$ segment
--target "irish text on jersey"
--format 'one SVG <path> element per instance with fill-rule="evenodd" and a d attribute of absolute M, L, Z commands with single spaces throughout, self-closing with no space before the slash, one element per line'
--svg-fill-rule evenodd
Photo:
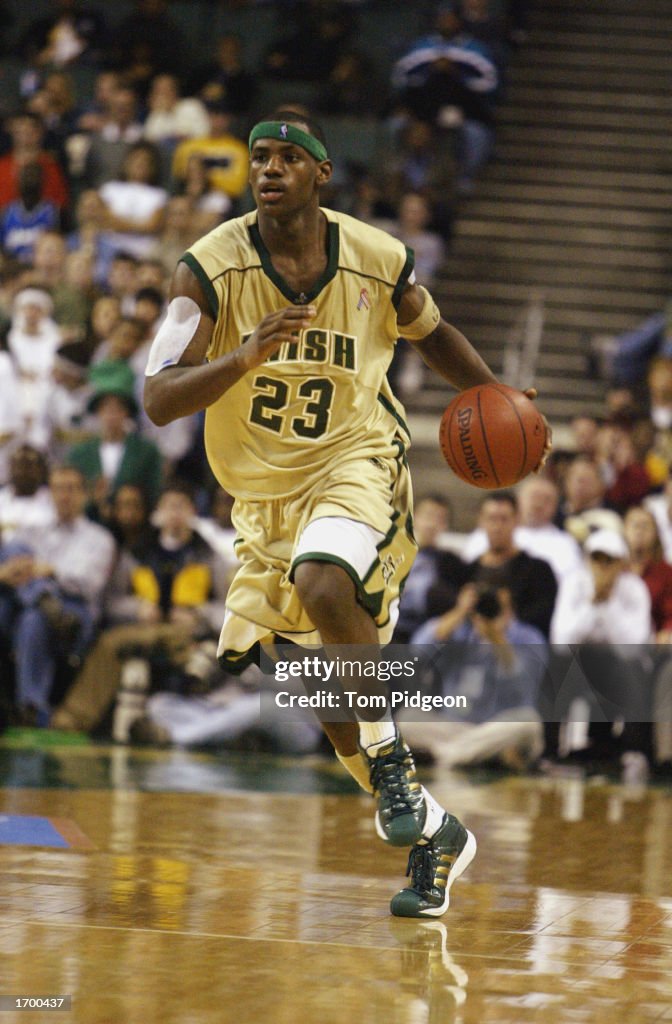
<path fill-rule="evenodd" d="M 297 362 L 320 363 L 354 372 L 357 372 L 357 337 L 336 331 L 311 328 L 298 332 L 296 342 L 284 342 L 278 350 L 268 358 L 267 363 Z M 241 336 L 241 343 L 247 342 L 252 332 Z"/>

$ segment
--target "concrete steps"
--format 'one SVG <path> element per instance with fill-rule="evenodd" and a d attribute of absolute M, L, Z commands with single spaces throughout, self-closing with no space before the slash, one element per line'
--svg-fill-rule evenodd
<path fill-rule="evenodd" d="M 536 292 L 544 295 L 545 325 L 536 377 L 545 413 L 561 434 L 572 415 L 603 411 L 604 382 L 589 379 L 588 343 L 592 335 L 623 332 L 662 308 L 672 289 L 672 61 L 672 2 L 665 0 L 545 0 L 532 3 L 529 37 L 510 66 L 506 94 L 499 107 L 495 156 L 472 197 L 461 203 L 451 252 L 435 294 L 446 317 L 463 330 L 496 371 L 500 370 L 506 341 Z M 434 437 L 440 415 L 452 392 L 428 374 L 426 385 L 409 410 L 411 419 L 423 424 L 417 444 L 429 443 L 432 450 L 411 459 L 444 471 Z"/>
<path fill-rule="evenodd" d="M 451 255 L 436 293 L 445 315 L 460 327 L 497 370 L 500 366 L 506 341 L 534 293 L 544 295 L 545 329 L 538 365 L 537 384 L 544 393 L 544 410 L 564 419 L 582 409 L 600 412 L 604 384 L 588 379 L 588 341 L 593 334 L 615 334 L 633 328 L 642 318 L 662 308 L 669 292 L 672 266 L 672 133 L 668 130 L 672 113 L 672 5 L 664 0 L 641 0 L 635 11 L 629 0 L 539 0 L 533 5 L 530 37 L 511 66 L 506 97 L 499 111 L 496 156 L 472 196 L 460 209 Z M 429 379 L 418 404 L 438 410 L 446 394 L 438 381 L 436 399 Z"/>

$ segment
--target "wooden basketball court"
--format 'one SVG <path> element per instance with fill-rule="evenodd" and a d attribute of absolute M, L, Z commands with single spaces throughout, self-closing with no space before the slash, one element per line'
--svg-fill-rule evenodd
<path fill-rule="evenodd" d="M 403 884 L 406 851 L 387 848 L 373 835 L 372 806 L 331 763 L 236 755 L 219 756 L 78 746 L 10 747 L 1 748 L 0 886 L 0 1023 L 67 1020 L 85 1024 L 202 1024 L 206 1022 L 360 1024 L 561 1024 L 672 1021 L 672 792 L 663 788 L 634 789 L 573 779 L 510 778 L 456 775 L 432 780 L 433 791 L 477 834 L 478 857 L 452 891 L 452 906 L 440 921 L 407 921 L 388 916 L 388 899 Z M 70 1011 L 9 1010 L 7 997 L 40 997 L 71 996 Z"/>

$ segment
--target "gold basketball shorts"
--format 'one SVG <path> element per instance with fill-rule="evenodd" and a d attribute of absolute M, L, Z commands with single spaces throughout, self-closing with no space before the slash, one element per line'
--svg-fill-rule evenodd
<path fill-rule="evenodd" d="M 238 672 L 253 660 L 252 649 L 260 642 L 270 641 L 273 634 L 300 644 L 315 645 L 320 643 L 319 635 L 301 604 L 292 578 L 297 565 L 305 561 L 329 562 L 341 566 L 355 582 L 358 599 L 377 624 L 380 643 L 389 643 L 396 620 L 400 595 L 417 550 L 412 529 L 412 493 L 409 473 L 404 457 L 375 458 L 343 461 L 299 492 L 273 501 L 235 501 L 232 517 L 238 535 L 234 547 L 241 565 L 229 589 L 218 651 L 222 666 Z"/>

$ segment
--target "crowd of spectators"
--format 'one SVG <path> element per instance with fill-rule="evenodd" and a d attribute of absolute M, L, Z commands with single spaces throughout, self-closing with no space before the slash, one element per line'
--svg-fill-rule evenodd
<path fill-rule="evenodd" d="M 516 493 L 502 491 L 485 494 L 473 531 L 467 536 L 450 534 L 450 505 L 439 493 L 419 499 L 414 523 L 419 552 L 404 591 L 394 641 L 431 651 L 431 692 L 467 698 L 464 715 L 405 716 L 404 729 L 414 746 L 444 767 L 496 764 L 519 772 L 547 762 L 605 771 L 649 772 L 669 779 L 672 761 L 672 568 L 664 552 L 672 532 L 670 485 L 620 512 L 607 500 L 600 462 L 583 447 L 556 481 L 551 470 L 525 480 Z M 72 446 L 65 462 L 50 469 L 42 451 L 23 443 L 10 458 L 10 482 L 0 490 L 0 652 L 4 681 L 13 670 L 15 721 L 154 743 L 262 743 L 296 753 L 319 748 L 320 732 L 313 720 L 259 719 L 260 693 L 269 684 L 253 666 L 240 682 L 221 674 L 214 652 L 228 583 L 235 568 L 230 497 L 216 490 L 205 516 L 197 487 L 177 478 L 158 484 L 156 502 L 147 490 L 157 453 L 148 440 L 140 450 L 141 473 L 134 479 L 131 458 L 117 478 L 103 467 L 109 459 L 120 471 L 119 449 L 137 434 L 117 434 L 135 407 L 132 376 L 117 372 L 89 400 L 89 409 L 106 420 L 104 440 L 87 439 Z M 611 426 L 596 424 L 593 451 L 600 452 L 600 433 Z M 146 668 L 140 684 L 132 674 L 139 658 Z M 586 441 L 586 423 L 577 422 L 577 433 Z"/>
<path fill-rule="evenodd" d="M 230 31 L 213 40 L 211 52 L 191 52 L 165 0 L 134 0 L 132 10 L 115 18 L 109 10 L 66 0 L 52 0 L 52 11 L 22 25 L 14 48 L 22 60 L 14 101 L 4 92 L 0 145 L 0 484 L 7 481 L 8 457 L 14 445 L 25 440 L 51 455 L 63 455 L 63 440 L 80 432 L 91 365 L 110 358 L 128 363 L 140 381 L 147 348 L 161 318 L 169 279 L 178 257 L 200 235 L 248 208 L 246 136 L 253 121 L 279 102 L 310 104 L 313 113 L 362 125 L 354 145 L 343 155 L 334 141 L 335 182 L 325 202 L 390 230 L 417 251 L 417 278 L 430 287 L 444 256 L 459 194 L 470 191 L 492 148 L 495 105 L 502 91 L 508 54 L 524 27 L 524 4 L 494 0 L 457 0 L 419 5 L 400 38 L 391 38 L 383 59 L 373 66 L 359 30 L 370 6 L 341 0 L 305 0 L 277 5 L 277 31 L 250 67 L 246 62 L 245 41 Z M 139 434 L 158 444 L 169 468 L 187 456 L 196 431 L 183 426 L 157 438 L 141 416 Z M 393 371 L 402 394 L 411 395 L 422 383 L 420 364 L 400 348 Z M 357 159 L 363 136 L 376 136 L 378 143 L 366 158 Z M 152 305 L 147 289 L 154 289 L 162 302 Z"/>
<path fill-rule="evenodd" d="M 18 722 L 46 725 L 57 706 L 56 721 L 89 730 L 101 725 L 118 685 L 123 653 L 130 646 L 163 651 L 172 665 L 213 636 L 216 616 L 203 611 L 223 600 L 232 538 L 214 519 L 223 500 L 206 468 L 198 416 L 157 431 L 142 411 L 142 386 L 147 354 L 164 312 L 170 276 L 180 255 L 198 236 L 248 208 L 246 139 L 251 123 L 285 98 L 308 102 L 316 115 L 382 126 L 385 144 L 370 163 L 340 161 L 331 203 L 391 229 L 417 250 L 419 279 L 430 285 L 445 252 L 456 193 L 487 157 L 488 147 L 476 125 L 490 121 L 491 111 L 523 8 L 513 3 L 510 21 L 491 16 L 496 4 L 473 0 L 419 5 L 404 37 L 391 39 L 383 61 L 374 65 L 358 31 L 370 5 L 329 0 L 277 3 L 277 32 L 248 64 L 245 39 L 225 30 L 206 51 L 191 49 L 166 0 L 135 0 L 116 14 L 107 6 L 52 0 L 49 9 L 14 26 L 8 9 L 0 29 L 13 32 L 12 58 L 20 64 L 4 90 L 0 110 L 0 647 L 5 692 L 11 688 Z M 164 525 L 166 509 L 177 506 L 206 525 L 207 537 Z M 427 102 L 435 76 L 444 83 L 441 104 Z M 418 386 L 417 367 L 410 363 L 404 378 L 408 390 Z M 183 588 L 185 565 L 199 585 Z M 225 566 L 212 563 L 212 545 Z M 98 678 L 98 697 L 88 680 Z"/>
<path fill-rule="evenodd" d="M 372 58 L 365 31 L 370 4 L 335 0 L 298 0 L 276 3 L 277 31 L 250 63 L 245 40 L 225 30 L 205 53 L 185 40 L 165 0 L 135 0 L 133 11 L 117 19 L 103 6 L 81 6 L 74 0 L 52 0 L 52 14 L 27 23 L 15 47 L 24 62 L 17 83 L 16 111 L 5 108 L 0 204 L 21 200 L 13 215 L 37 222 L 44 201 L 55 205 L 64 225 L 75 227 L 76 199 L 84 189 L 106 190 L 105 205 L 115 216 L 114 197 L 125 192 L 134 198 L 132 222 L 144 221 L 154 234 L 166 197 L 148 190 L 158 188 L 190 196 L 195 206 L 220 218 L 234 211 L 246 188 L 246 136 L 252 120 L 280 101 L 304 102 L 318 116 L 384 124 L 384 145 L 373 161 L 339 158 L 334 200 L 345 205 L 354 201 L 361 176 L 374 175 L 380 189 L 378 212 L 395 215 L 404 191 L 421 192 L 429 202 L 432 228 L 448 237 L 455 195 L 472 191 L 475 178 L 493 150 L 495 105 L 504 90 L 508 54 L 522 37 L 525 13 L 524 0 L 455 0 L 417 4 L 410 18 L 395 22 L 388 43 Z M 32 170 L 25 185 L 29 203 L 19 193 L 18 169 L 34 161 L 43 168 L 41 190 Z M 123 163 L 130 146 L 142 142 L 149 144 L 131 172 Z M 206 190 L 200 196 L 193 175 Z"/>
<path fill-rule="evenodd" d="M 670 526 L 669 497 L 652 495 L 621 514 L 606 500 L 604 485 L 596 498 L 586 482 L 582 501 L 578 485 L 568 509 L 573 476 L 600 477 L 599 464 L 576 452 L 561 484 L 549 475 L 527 478 L 516 494 L 500 490 L 484 496 L 475 528 L 468 536 L 452 536 L 452 553 L 444 549 L 448 507 L 438 494 L 418 501 L 420 553 L 410 575 L 394 640 L 432 648 L 430 692 L 447 697 L 464 696 L 465 710 L 419 717 L 405 712 L 404 730 L 414 746 L 445 767 L 496 764 L 519 771 L 545 763 L 646 778 L 649 772 L 669 779 L 672 768 L 672 659 L 669 652 L 671 633 L 672 566 L 666 561 L 656 514 Z"/>
<path fill-rule="evenodd" d="M 14 109 L 5 107 L 0 141 L 0 708 L 12 699 L 14 721 L 171 742 L 235 741 L 252 728 L 259 706 L 259 674 L 234 684 L 219 673 L 212 649 L 233 564 L 230 499 L 216 487 L 205 464 L 199 416 L 156 430 L 141 410 L 142 381 L 149 347 L 163 315 L 170 275 L 181 253 L 201 234 L 248 208 L 246 135 L 252 122 L 288 95 L 334 125 L 344 118 L 368 129 L 375 117 L 381 143 L 369 159 L 338 159 L 329 203 L 394 233 L 417 251 L 417 278 L 430 287 L 448 247 L 457 202 L 470 191 L 493 150 L 497 102 L 505 87 L 508 55 L 525 38 L 525 3 L 466 0 L 418 5 L 404 40 L 390 40 L 386 63 L 374 62 L 359 33 L 367 2 L 278 2 L 279 29 L 254 66 L 246 61 L 245 40 L 228 31 L 212 42 L 212 52 L 190 57 L 165 0 L 138 0 L 124 18 L 69 0 L 53 0 L 51 13 L 26 25 L 16 48 L 22 60 Z M 436 723 L 424 735 L 429 754 L 444 764 L 467 764 L 494 758 L 515 769 L 535 764 L 541 756 L 613 762 L 633 753 L 662 771 L 672 758 L 672 727 L 654 709 L 669 708 L 672 671 L 666 651 L 672 632 L 672 486 L 667 480 L 672 444 L 672 367 L 658 325 L 644 404 L 629 379 L 615 378 L 610 419 L 576 418 L 572 451 L 555 453 L 544 477 L 527 480 L 517 495 L 488 495 L 473 533 L 453 553 L 441 545 L 450 510 L 440 494 L 418 503 L 415 526 L 421 549 L 404 594 L 395 640 L 440 646 L 447 656 L 435 663 L 436 687 L 471 694 L 469 720 Z M 270 741 L 287 749 L 313 749 L 319 732 L 307 723 L 269 723 Z M 138 661 L 159 667 L 164 692 L 144 703 L 153 681 L 125 682 L 124 667 Z M 394 371 L 402 393 L 419 387 L 418 367 L 400 346 Z M 118 693 L 134 694 L 133 714 L 110 721 Z M 649 354 L 648 336 L 627 339 L 623 351 Z M 585 729 L 566 726 L 583 700 Z"/>

